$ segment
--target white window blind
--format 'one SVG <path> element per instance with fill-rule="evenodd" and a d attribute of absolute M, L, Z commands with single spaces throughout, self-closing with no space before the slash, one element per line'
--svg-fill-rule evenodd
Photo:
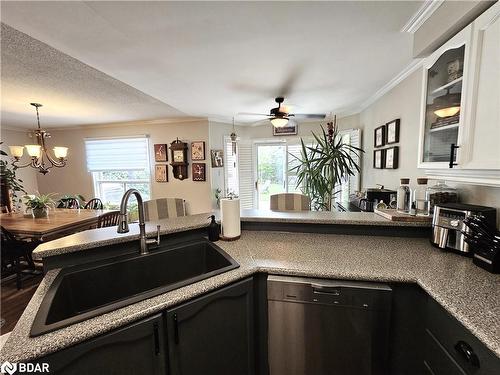
<path fill-rule="evenodd" d="M 239 180 L 239 187 L 240 207 L 244 209 L 250 209 L 254 208 L 255 188 L 255 182 L 254 178 L 253 167 L 252 144 L 248 142 L 238 142 L 238 158 Z"/>
<path fill-rule="evenodd" d="M 224 137 L 225 149 L 225 180 L 226 178 L 225 185 L 226 192 L 231 192 L 239 195 L 239 184 L 238 161 L 238 143 L 237 146 L 236 153 L 233 154 L 233 144 L 230 137 Z"/>
<path fill-rule="evenodd" d="M 120 170 L 149 170 L 149 155 L 148 138 L 144 136 L 142 137 L 118 138 L 94 139 L 85 139 L 85 145 L 88 172 L 94 172 Z"/>
<path fill-rule="evenodd" d="M 350 176 L 349 181 L 349 194 L 354 194 L 355 192 L 360 190 L 360 173 L 356 171 L 354 176 Z M 361 129 L 351 129 L 350 132 L 350 145 L 358 148 L 361 148 Z M 350 154 L 356 163 L 361 167 L 360 162 L 361 162 L 360 158 L 359 153 L 353 152 L 351 150 Z"/>

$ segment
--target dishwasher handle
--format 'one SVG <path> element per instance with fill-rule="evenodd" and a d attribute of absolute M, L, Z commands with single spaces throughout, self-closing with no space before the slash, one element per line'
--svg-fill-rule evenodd
<path fill-rule="evenodd" d="M 332 286 L 328 286 L 317 284 L 311 284 L 313 291 L 314 294 L 318 294 L 327 295 L 337 296 L 341 295 L 341 289 L 340 287 Z"/>

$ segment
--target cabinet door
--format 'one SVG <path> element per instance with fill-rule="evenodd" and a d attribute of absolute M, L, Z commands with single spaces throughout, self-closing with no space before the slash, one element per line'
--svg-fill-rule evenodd
<path fill-rule="evenodd" d="M 462 146 L 464 131 L 468 124 L 466 120 L 465 100 L 468 87 L 468 75 L 471 33 L 471 27 L 468 26 L 430 56 L 424 61 L 421 115 L 421 133 L 419 143 L 419 168 L 449 168 L 450 161 L 460 168 L 463 161 L 461 155 L 461 149 L 451 151 L 452 144 Z"/>
<path fill-rule="evenodd" d="M 50 374 L 79 375 L 105 375 L 146 374 L 165 375 L 165 341 L 163 320 L 161 315 L 155 316 L 69 348 L 43 358 L 39 363 L 49 363 Z"/>
<path fill-rule="evenodd" d="M 487 169 L 500 170 L 500 149 L 498 145 L 500 138 L 500 10 L 500 3 L 496 3 L 473 22 L 473 43 L 471 57 L 473 89 L 469 97 L 471 121 L 470 133 L 467 138 L 471 140 L 470 146 L 467 150 L 467 162 L 464 167 L 470 169 Z"/>
<path fill-rule="evenodd" d="M 252 279 L 247 279 L 167 311 L 166 317 L 167 325 L 170 375 L 189 375 L 254 374 L 254 336 Z"/>

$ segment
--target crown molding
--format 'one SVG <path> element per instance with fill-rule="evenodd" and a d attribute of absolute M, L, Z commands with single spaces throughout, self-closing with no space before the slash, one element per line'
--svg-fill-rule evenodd
<path fill-rule="evenodd" d="M 132 121 L 122 122 L 104 123 L 98 124 L 88 124 L 58 127 L 46 127 L 45 129 L 49 131 L 75 130 L 111 128 L 134 126 L 148 126 L 159 125 L 172 124 L 187 123 L 204 121 L 208 121 L 208 119 L 203 117 L 181 117 L 179 118 L 167 118 L 153 119 Z"/>
<path fill-rule="evenodd" d="M 16 127 L 7 125 L 1 125 L 1 130 L 15 131 L 18 132 L 25 132 L 27 133 L 35 129 L 33 128 Z"/>
<path fill-rule="evenodd" d="M 415 59 L 408 65 L 397 75 L 388 82 L 371 96 L 359 105 L 349 108 L 339 112 L 338 116 L 343 118 L 349 116 L 353 115 L 358 114 L 364 110 L 383 96 L 395 87 L 410 75 L 417 70 L 422 67 L 423 59 L 419 58 L 420 59 Z"/>
<path fill-rule="evenodd" d="M 401 32 L 411 33 L 415 33 L 423 24 L 444 2 L 444 0 L 426 0 L 424 3 L 417 11 L 402 28 Z"/>

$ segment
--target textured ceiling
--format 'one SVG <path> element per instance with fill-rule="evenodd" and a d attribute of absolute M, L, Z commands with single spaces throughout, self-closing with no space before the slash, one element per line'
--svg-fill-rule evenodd
<path fill-rule="evenodd" d="M 286 90 L 288 102 L 299 105 L 299 112 L 341 112 L 357 106 L 368 98 L 409 64 L 412 60 L 411 35 L 399 31 L 421 5 L 421 1 L 268 2 L 118 2 L 114 1 L 94 2 L 67 1 L 57 2 L 16 2 L 2 1 L 2 20 L 13 27 L 139 90 L 192 116 L 203 116 L 227 120 L 240 111 L 267 112 L 273 105 L 273 98 Z M 59 68 L 57 79 L 68 80 L 78 88 L 79 82 Z M 106 106 L 81 105 L 81 114 L 100 110 Z M 103 90 L 102 100 L 109 101 L 108 90 Z M 105 110 L 112 109 L 123 114 L 123 109 L 110 106 Z M 162 109 L 159 103 L 155 115 Z"/>
<path fill-rule="evenodd" d="M 36 113 L 30 102 L 39 102 L 44 105 L 40 110 L 42 125 L 48 127 L 127 121 L 165 117 L 180 117 L 185 115 L 164 103 L 73 58 L 2 23 L 1 32 L 1 126 L 33 128 L 36 124 Z"/>

